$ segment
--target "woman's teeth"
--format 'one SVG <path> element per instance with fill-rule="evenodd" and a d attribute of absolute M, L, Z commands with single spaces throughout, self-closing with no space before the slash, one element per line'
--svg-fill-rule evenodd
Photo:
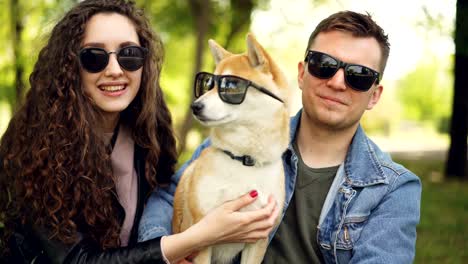
<path fill-rule="evenodd" d="M 108 91 L 112 92 L 119 91 L 125 89 L 125 85 L 117 85 L 115 86 L 100 86 L 100 89 L 104 91 Z"/>

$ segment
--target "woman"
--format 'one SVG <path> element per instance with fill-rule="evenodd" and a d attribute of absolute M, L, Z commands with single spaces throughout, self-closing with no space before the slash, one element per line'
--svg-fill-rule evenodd
<path fill-rule="evenodd" d="M 258 211 L 242 213 L 236 211 L 255 200 L 255 191 L 220 207 L 184 233 L 137 243 L 138 225 L 146 199 L 152 189 L 169 183 L 176 161 L 175 141 L 171 127 L 171 119 L 159 83 L 163 54 L 161 39 L 151 31 L 149 23 L 142 11 L 135 8 L 134 3 L 123 0 L 88 0 L 80 3 L 68 12 L 53 29 L 49 41 L 41 51 L 30 78 L 31 87 L 24 104 L 13 117 L 1 141 L 0 152 L 1 221 L 6 225 L 2 246 L 9 261 L 35 263 L 97 263 L 132 263 L 176 261 L 205 246 L 221 242 L 252 241 L 267 235 L 278 212 L 273 201 Z"/>

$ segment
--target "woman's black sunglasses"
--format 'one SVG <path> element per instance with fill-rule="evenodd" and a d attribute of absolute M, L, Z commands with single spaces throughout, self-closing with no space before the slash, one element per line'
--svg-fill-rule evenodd
<path fill-rule="evenodd" d="M 380 74 L 376 71 L 365 66 L 354 64 L 350 64 L 339 60 L 325 53 L 309 50 L 305 59 L 308 64 L 308 72 L 314 76 L 321 79 L 328 79 L 333 77 L 340 68 L 343 68 L 345 73 L 345 81 L 352 89 L 363 92 L 368 91 L 374 83 L 379 83 L 379 78 Z"/>
<path fill-rule="evenodd" d="M 99 72 L 103 70 L 107 67 L 109 60 L 109 54 L 115 53 L 117 57 L 117 61 L 122 68 L 128 71 L 135 71 L 142 67 L 144 63 L 145 58 L 148 51 L 146 48 L 138 46 L 126 46 L 116 51 L 108 52 L 104 48 L 90 47 L 81 49 L 79 53 L 80 63 L 83 68 L 87 71 L 91 73 L 95 73 Z"/>
<path fill-rule="evenodd" d="M 212 89 L 217 85 L 218 89 L 218 95 L 222 101 L 231 104 L 240 104 L 244 101 L 247 91 L 248 87 L 252 87 L 276 99 L 283 103 L 283 100 L 268 90 L 250 81 L 237 76 L 229 75 L 215 75 L 210 73 L 204 72 L 200 72 L 196 74 L 194 85 L 194 94 L 196 99 L 201 96 L 205 93 Z"/>

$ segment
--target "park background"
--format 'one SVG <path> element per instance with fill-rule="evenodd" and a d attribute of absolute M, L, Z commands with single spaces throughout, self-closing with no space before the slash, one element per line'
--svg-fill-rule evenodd
<path fill-rule="evenodd" d="M 191 116 L 189 105 L 193 99 L 192 86 L 194 73 L 201 70 L 212 71 L 214 64 L 208 49 L 207 41 L 210 37 L 231 51 L 242 53 L 245 49 L 245 33 L 252 32 L 287 74 L 294 96 L 293 114 L 300 108 L 301 101 L 296 79 L 298 62 L 303 59 L 308 37 L 318 22 L 334 12 L 342 10 L 350 10 L 370 13 L 388 34 L 391 45 L 390 57 L 382 81 L 384 92 L 379 104 L 372 110 L 365 114 L 362 123 L 371 138 L 398 161 L 420 176 L 423 186 L 421 209 L 421 221 L 419 225 L 415 263 L 468 263 L 468 186 L 467 177 L 445 177 L 447 155 L 450 144 L 450 129 L 454 91 L 455 31 L 457 4 L 455 0 L 400 0 L 384 1 L 362 0 L 222 0 L 142 0 L 136 2 L 150 16 L 153 27 L 161 36 L 165 45 L 165 61 L 161 80 L 166 99 L 172 112 L 180 153 L 180 162 L 187 160 L 191 152 L 208 133 Z M 40 50 L 54 25 L 77 0 L 0 0 L 0 137 L 5 130 L 11 117 L 29 86 L 28 79 Z"/>

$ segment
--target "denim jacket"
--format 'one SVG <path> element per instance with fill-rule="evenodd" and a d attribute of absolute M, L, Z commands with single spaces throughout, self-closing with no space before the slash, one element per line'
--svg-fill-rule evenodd
<path fill-rule="evenodd" d="M 419 222 L 420 212 L 421 183 L 418 177 L 400 165 L 392 161 L 389 155 L 381 151 L 365 134 L 360 125 L 353 138 L 344 162 L 339 168 L 325 200 L 319 220 L 317 240 L 326 263 L 412 263 L 415 254 L 416 226 Z M 186 167 L 199 156 L 202 150 L 211 144 L 209 138 L 195 151 L 191 159 L 182 166 L 173 178 L 173 183 L 169 188 L 156 190 L 152 195 L 149 200 L 140 224 L 140 240 L 147 240 L 155 237 L 169 234 L 171 230 L 172 202 L 176 184 Z M 288 149 L 283 155 L 283 162 L 285 170 L 285 177 L 286 197 L 282 216 L 283 218 L 294 191 L 297 174 L 297 166 L 298 158 L 290 142 Z M 291 119 L 291 143 L 294 139 L 300 118 L 301 110 L 297 115 Z M 269 235 L 271 240 L 276 230 Z"/>

